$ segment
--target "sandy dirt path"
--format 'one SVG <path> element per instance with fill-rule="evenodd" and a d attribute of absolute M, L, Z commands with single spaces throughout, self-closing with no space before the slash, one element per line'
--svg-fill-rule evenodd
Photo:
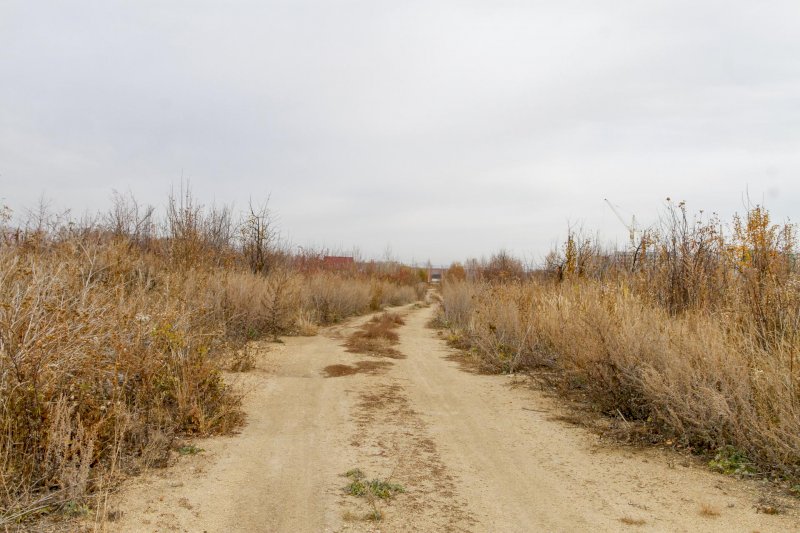
<path fill-rule="evenodd" d="M 558 402 L 533 389 L 520 378 L 471 374 L 449 359 L 452 352 L 426 325 L 434 310 L 403 307 L 407 324 L 399 329 L 401 359 L 377 358 L 345 352 L 343 339 L 367 318 L 322 331 L 316 338 L 288 338 L 285 345 L 264 345 L 255 371 L 236 377 L 248 392 L 245 407 L 249 420 L 240 435 L 197 442 L 205 452 L 180 459 L 176 466 L 132 480 L 116 501 L 123 519 L 107 525 L 110 531 L 267 532 L 422 531 L 526 532 L 543 531 L 800 531 L 800 518 L 793 507 L 776 516 L 759 512 L 759 486 L 714 474 L 665 450 L 630 450 L 606 445 L 590 432 L 557 419 L 564 412 Z M 345 471 L 359 467 L 367 476 L 401 484 L 406 491 L 388 502 L 370 502 L 344 493 Z M 377 522 L 364 518 L 377 510 L 383 518 Z"/>

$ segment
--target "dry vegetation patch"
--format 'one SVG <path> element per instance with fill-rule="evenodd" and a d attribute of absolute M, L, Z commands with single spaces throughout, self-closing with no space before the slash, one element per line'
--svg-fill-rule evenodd
<path fill-rule="evenodd" d="M 708 503 L 701 503 L 700 507 L 698 512 L 701 516 L 709 518 L 716 518 L 720 516 L 721 512 L 719 508 L 715 506 Z"/>
<path fill-rule="evenodd" d="M 10 227 L 8 218 L 0 215 L 0 527 L 27 527 L 29 521 L 43 516 L 68 517 L 98 508 L 104 492 L 114 487 L 122 477 L 149 467 L 166 465 L 178 438 L 227 433 L 242 423 L 241 395 L 224 382 L 221 370 L 246 371 L 254 366 L 254 355 L 246 343 L 256 339 L 275 340 L 282 334 L 311 334 L 317 326 L 369 311 L 371 303 L 408 303 L 418 297 L 417 279 L 404 288 L 390 278 L 401 267 L 366 274 L 305 269 L 307 257 L 295 257 L 279 246 L 266 209 L 251 209 L 237 223 L 228 209 L 202 208 L 188 193 L 170 196 L 165 217 L 158 221 L 152 209 L 142 209 L 134 200 L 120 196 L 111 213 L 80 223 L 40 211 L 21 227 Z"/>
<path fill-rule="evenodd" d="M 683 205 L 673 206 L 660 230 L 645 233 L 628 252 L 608 252 L 573 235 L 548 258 L 548 269 L 528 275 L 503 266 L 499 260 L 492 271 L 473 265 L 469 280 L 450 279 L 442 286 L 442 306 L 438 322 L 448 328 L 449 341 L 470 353 L 468 357 L 489 372 L 533 372 L 563 394 L 591 404 L 596 410 L 620 421 L 618 429 L 636 438 L 673 443 L 676 447 L 706 454 L 715 470 L 740 476 L 766 475 L 788 486 L 800 476 L 800 284 L 794 226 L 773 224 L 764 208 L 756 207 L 726 227 L 718 220 L 689 220 Z"/>
<path fill-rule="evenodd" d="M 358 500 L 348 497 L 343 502 L 346 516 L 356 519 L 383 520 L 387 531 L 412 531 L 418 529 L 420 523 L 438 524 L 440 531 L 453 531 L 470 530 L 475 524 L 467 503 L 457 498 L 457 481 L 448 471 L 426 424 L 412 406 L 405 389 L 397 382 L 379 378 L 375 384 L 367 390 L 360 392 L 355 415 L 357 430 L 351 440 L 351 445 L 358 449 L 359 463 L 363 469 L 353 469 L 345 475 L 350 479 L 345 491 L 347 495 L 362 496 Z M 385 473 L 368 482 L 364 471 Z"/>
<path fill-rule="evenodd" d="M 325 377 L 340 377 L 362 373 L 374 375 L 386 372 L 388 368 L 392 366 L 392 362 L 382 361 L 360 361 L 352 365 L 337 364 L 326 366 L 323 370 Z"/>
<path fill-rule="evenodd" d="M 402 317 L 395 313 L 385 312 L 374 317 L 355 332 L 349 336 L 345 345 L 350 352 L 398 359 L 406 357 L 394 347 L 399 341 L 399 336 L 395 330 L 405 323 Z"/>

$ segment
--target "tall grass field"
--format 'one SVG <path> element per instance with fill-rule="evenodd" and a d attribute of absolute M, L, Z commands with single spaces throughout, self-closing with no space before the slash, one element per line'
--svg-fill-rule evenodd
<path fill-rule="evenodd" d="M 562 392 L 583 398 L 600 412 L 638 424 L 653 440 L 674 442 L 711 455 L 719 469 L 797 480 L 800 475 L 800 279 L 794 225 L 773 223 L 767 210 L 757 206 L 730 221 L 689 217 L 683 204 L 671 205 L 660 226 L 637 235 L 627 250 L 611 252 L 573 234 L 547 257 L 546 268 L 531 272 L 504 253 L 485 261 L 453 266 L 442 288 L 441 323 L 451 330 L 451 340 L 468 350 L 475 362 L 491 372 L 541 371 Z"/>

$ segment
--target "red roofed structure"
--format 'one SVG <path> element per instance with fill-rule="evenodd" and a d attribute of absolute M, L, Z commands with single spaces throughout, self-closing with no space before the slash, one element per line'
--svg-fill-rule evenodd
<path fill-rule="evenodd" d="M 325 256 L 323 260 L 323 264 L 326 268 L 337 269 L 345 269 L 350 268 L 355 265 L 354 257 L 344 256 Z"/>

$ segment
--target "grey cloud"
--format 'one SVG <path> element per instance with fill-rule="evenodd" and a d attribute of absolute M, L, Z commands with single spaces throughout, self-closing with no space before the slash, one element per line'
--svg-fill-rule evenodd
<path fill-rule="evenodd" d="M 746 187 L 757 200 L 767 199 L 777 218 L 796 215 L 800 138 L 800 42 L 795 35 L 800 9 L 795 2 L 660 1 L 627 3 L 604 1 L 386 1 L 146 2 L 9 2 L 0 4 L 0 195 L 16 209 L 33 203 L 42 192 L 79 210 L 104 206 L 112 189 L 131 190 L 145 201 L 158 204 L 183 172 L 204 201 L 245 203 L 272 193 L 272 205 L 297 244 L 360 246 L 367 255 L 380 255 L 388 243 L 399 257 L 442 262 L 504 248 L 534 257 L 543 255 L 571 220 L 600 230 L 604 236 L 624 242 L 625 231 L 601 200 L 608 196 L 643 220 L 654 219 L 665 196 L 686 198 L 693 206 L 728 214 L 739 208 Z"/>

